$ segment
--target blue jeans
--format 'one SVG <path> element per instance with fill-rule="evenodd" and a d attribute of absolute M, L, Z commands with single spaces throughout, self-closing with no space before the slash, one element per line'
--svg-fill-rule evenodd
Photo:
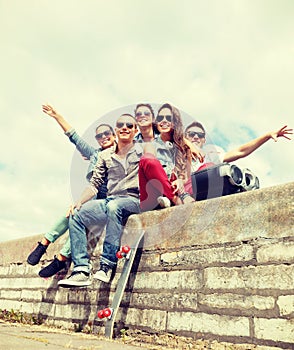
<path fill-rule="evenodd" d="M 51 229 L 51 230 L 47 232 L 44 236 L 47 240 L 53 243 L 68 230 L 69 224 L 69 220 L 66 216 L 62 216 Z M 71 254 L 70 241 L 69 237 L 68 237 L 60 252 L 62 255 L 68 258 Z"/>
<path fill-rule="evenodd" d="M 93 200 L 85 203 L 79 211 L 75 210 L 74 215 L 70 217 L 69 226 L 72 259 L 74 266 L 74 271 L 79 271 L 90 272 L 89 259 L 90 258 L 87 249 L 86 228 L 93 230 L 95 227 L 100 229 L 106 225 L 106 232 L 105 239 L 103 243 L 103 250 L 100 261 L 108 265 L 112 268 L 116 267 L 117 261 L 116 253 L 120 247 L 120 240 L 123 229 L 128 217 L 132 214 L 136 214 L 140 212 L 140 206 L 139 199 L 131 196 L 111 196 L 105 199 Z"/>

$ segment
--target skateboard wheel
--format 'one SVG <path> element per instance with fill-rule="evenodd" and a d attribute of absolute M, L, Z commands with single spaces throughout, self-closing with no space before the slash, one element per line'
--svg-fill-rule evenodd
<path fill-rule="evenodd" d="M 103 319 L 105 317 L 104 314 L 104 310 L 99 310 L 97 314 L 97 315 L 99 319 Z"/>
<path fill-rule="evenodd" d="M 104 316 L 104 317 L 108 317 L 111 316 L 112 312 L 110 308 L 107 308 L 103 310 Z"/>
<path fill-rule="evenodd" d="M 123 258 L 122 252 L 120 251 L 119 250 L 116 254 L 116 257 L 119 259 Z"/>
<path fill-rule="evenodd" d="M 127 245 L 122 247 L 122 252 L 126 254 L 129 253 L 130 249 L 131 250 L 130 246 Z"/>

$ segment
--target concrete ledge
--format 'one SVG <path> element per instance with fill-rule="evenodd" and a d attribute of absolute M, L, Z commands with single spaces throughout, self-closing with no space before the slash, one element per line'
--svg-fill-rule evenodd
<path fill-rule="evenodd" d="M 153 211 L 131 216 L 128 221 L 122 242 L 127 243 L 131 240 L 130 236 L 142 229 L 146 230 L 144 245 L 144 249 L 174 249 L 185 246 L 193 246 L 217 244 L 228 242 L 236 242 L 252 240 L 257 237 L 262 238 L 279 238 L 293 236 L 294 218 L 294 182 L 283 185 L 221 197 L 158 211 Z M 34 248 L 36 244 L 44 235 L 40 234 L 15 240 L 0 243 L 0 264 L 25 262 L 29 252 Z M 66 239 L 66 235 L 50 246 L 46 256 L 51 257 L 59 251 Z"/>
<path fill-rule="evenodd" d="M 193 246 L 217 244 L 229 242 L 236 242 L 252 240 L 257 237 L 268 238 L 279 238 L 293 235 L 294 219 L 294 183 L 288 184 L 247 192 L 222 197 L 171 208 L 159 211 L 154 211 L 130 217 L 127 226 L 130 230 L 143 228 L 147 233 L 144 244 L 144 249 L 169 249 L 187 246 Z"/>

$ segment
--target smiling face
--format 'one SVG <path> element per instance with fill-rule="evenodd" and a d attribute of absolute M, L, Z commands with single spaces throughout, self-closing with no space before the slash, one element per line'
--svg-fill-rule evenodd
<path fill-rule="evenodd" d="M 104 125 L 100 125 L 96 130 L 96 135 L 95 137 L 99 145 L 102 149 L 105 149 L 113 145 L 115 141 L 115 136 L 108 126 Z"/>
<path fill-rule="evenodd" d="M 117 137 L 120 142 L 129 143 L 133 142 L 133 139 L 137 131 L 136 122 L 134 118 L 132 116 L 128 115 L 121 115 L 123 116 L 119 117 L 116 123 L 116 127 L 115 130 Z"/>
<path fill-rule="evenodd" d="M 199 127 L 197 126 L 191 126 L 191 127 L 187 129 L 185 134 L 186 138 L 197 146 L 197 147 L 202 148 L 206 141 L 205 136 L 205 131 Z"/>
<path fill-rule="evenodd" d="M 144 127 L 152 127 L 153 116 L 151 110 L 146 106 L 142 105 L 138 107 L 135 112 L 135 117 L 139 128 Z"/>
<path fill-rule="evenodd" d="M 173 119 L 172 112 L 168 107 L 161 109 L 156 118 L 156 124 L 157 128 L 161 135 L 162 134 L 171 134 L 173 130 L 174 125 L 173 124 Z"/>

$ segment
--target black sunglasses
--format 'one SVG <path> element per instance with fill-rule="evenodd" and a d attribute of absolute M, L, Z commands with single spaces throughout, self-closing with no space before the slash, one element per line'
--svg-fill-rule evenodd
<path fill-rule="evenodd" d="M 139 117 L 144 116 L 142 115 L 147 116 L 149 117 L 151 114 L 149 111 L 144 111 L 143 113 L 141 112 L 137 112 L 135 116 L 138 118 Z"/>
<path fill-rule="evenodd" d="M 105 130 L 104 132 L 96 134 L 95 136 L 96 140 L 102 139 L 104 135 L 106 137 L 107 137 L 111 135 L 113 133 L 109 130 Z"/>
<path fill-rule="evenodd" d="M 193 138 L 195 137 L 196 134 L 198 138 L 203 138 L 205 137 L 205 133 L 203 132 L 188 131 L 187 133 L 186 133 L 188 137 Z"/>
<path fill-rule="evenodd" d="M 116 127 L 120 129 L 124 127 L 125 125 L 128 129 L 132 129 L 134 126 L 134 124 L 129 122 L 117 122 L 116 125 Z"/>
<path fill-rule="evenodd" d="M 166 119 L 166 121 L 171 123 L 172 121 L 172 116 L 170 115 L 158 115 L 156 118 L 156 122 L 160 122 L 164 120 L 162 119 Z"/>

